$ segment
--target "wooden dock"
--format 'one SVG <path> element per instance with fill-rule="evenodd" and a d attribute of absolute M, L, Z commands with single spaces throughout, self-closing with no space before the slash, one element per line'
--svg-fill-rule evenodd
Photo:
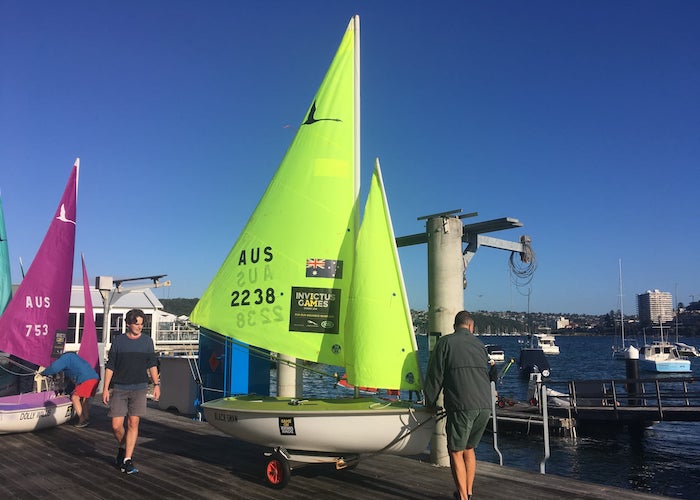
<path fill-rule="evenodd" d="M 363 460 L 356 469 L 337 472 L 324 466 L 309 466 L 295 469 L 290 482 L 284 490 L 274 490 L 263 482 L 262 448 L 235 440 L 222 434 L 209 425 L 178 414 L 157 409 L 157 404 L 149 402 L 149 413 L 141 422 L 141 431 L 134 461 L 141 472 L 127 476 L 113 466 L 116 448 L 105 409 L 100 402 L 92 405 L 92 424 L 81 430 L 69 424 L 38 432 L 0 436 L 3 452 L 0 470 L 0 492 L 4 498 L 37 499 L 65 498 L 108 499 L 172 498 L 177 499 L 340 499 L 355 500 L 359 498 L 420 500 L 427 499 L 452 499 L 453 485 L 449 468 L 434 466 L 420 459 L 382 455 Z M 479 462 L 475 487 L 475 498 L 540 499 L 650 499 L 663 497 L 555 476 L 522 471 L 485 462 Z"/>
<path fill-rule="evenodd" d="M 575 419 L 577 423 L 614 424 L 628 424 L 647 425 L 653 422 L 666 421 L 677 421 L 696 422 L 700 421 L 700 391 L 697 387 L 698 380 L 692 377 L 668 377 L 664 378 L 584 381 L 572 381 L 567 383 L 566 394 L 567 407 L 549 407 L 549 415 Z"/>

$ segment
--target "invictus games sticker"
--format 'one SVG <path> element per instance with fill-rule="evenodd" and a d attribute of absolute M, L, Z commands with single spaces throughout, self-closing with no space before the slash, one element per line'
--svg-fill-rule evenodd
<path fill-rule="evenodd" d="M 281 435 L 296 435 L 293 417 L 279 417 L 279 426 Z"/>
<path fill-rule="evenodd" d="M 289 327 L 290 331 L 318 333 L 330 333 L 335 334 L 339 333 L 339 326 L 341 322 L 340 309 L 341 289 L 335 289 L 300 287 L 292 287 L 292 294 L 290 306 L 290 322 Z"/>

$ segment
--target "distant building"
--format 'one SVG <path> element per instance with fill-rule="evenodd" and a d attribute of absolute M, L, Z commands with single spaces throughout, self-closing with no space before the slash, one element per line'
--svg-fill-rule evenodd
<path fill-rule="evenodd" d="M 558 330 L 567 329 L 565 328 L 570 328 L 570 320 L 562 316 L 560 316 L 556 321 L 556 325 L 555 329 Z"/>
<path fill-rule="evenodd" d="M 653 290 L 647 290 L 645 293 L 637 295 L 637 310 L 640 323 L 658 323 L 660 319 L 662 322 L 668 322 L 673 320 L 673 304 L 672 295 L 668 292 L 662 292 L 657 289 Z"/>

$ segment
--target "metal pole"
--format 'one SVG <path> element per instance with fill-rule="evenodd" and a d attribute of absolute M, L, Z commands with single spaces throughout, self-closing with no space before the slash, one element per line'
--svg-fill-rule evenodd
<path fill-rule="evenodd" d="M 456 313 L 464 309 L 463 298 L 465 264 L 462 253 L 462 237 L 463 227 L 460 219 L 455 217 L 438 216 L 427 220 L 426 225 L 428 252 L 428 319 L 429 331 L 444 335 L 454 332 L 454 320 Z M 442 466 L 450 466 L 444 418 L 437 422 L 431 441 L 430 450 L 431 463 Z M 436 405 L 443 407 L 445 403 L 441 394 Z"/>
<path fill-rule="evenodd" d="M 498 455 L 499 459 L 499 465 L 503 466 L 503 457 L 501 452 L 498 446 L 498 430 L 496 408 L 497 408 L 496 387 L 495 382 L 491 382 L 492 406 L 492 421 L 493 443 L 493 447 Z"/>
<path fill-rule="evenodd" d="M 629 398 L 627 403 L 631 406 L 637 406 L 641 404 L 641 401 L 634 396 L 636 396 L 641 393 L 641 386 L 639 383 L 639 351 L 634 346 L 630 346 L 626 353 L 626 373 L 627 383 L 626 387 Z"/>
<path fill-rule="evenodd" d="M 281 397 L 286 397 L 297 398 L 302 396 L 302 390 L 303 370 L 297 368 L 297 359 L 290 356 L 280 354 L 277 363 L 277 395 Z"/>
<path fill-rule="evenodd" d="M 545 474 L 545 465 L 550 456 L 550 451 L 548 419 L 548 405 L 547 400 L 546 385 L 542 384 L 541 388 L 540 399 L 542 412 L 543 424 L 544 448 L 544 455 L 540 463 L 540 470 L 541 474 Z"/>

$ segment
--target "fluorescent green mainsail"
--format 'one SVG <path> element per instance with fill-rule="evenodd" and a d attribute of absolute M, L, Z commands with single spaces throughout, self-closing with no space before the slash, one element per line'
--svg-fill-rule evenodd
<path fill-rule="evenodd" d="M 346 323 L 346 345 L 346 366 L 348 382 L 353 385 L 392 389 L 420 390 L 422 383 L 417 355 L 417 348 L 390 216 L 379 164 L 377 159 L 358 237 L 355 259 L 355 266 Z"/>
<path fill-rule="evenodd" d="M 11 297 L 12 288 L 11 285 L 11 279 L 9 259 L 9 253 L 1 198 L 0 200 L 0 315 L 4 311 Z"/>
<path fill-rule="evenodd" d="M 356 234 L 357 196 L 355 137 L 356 113 L 356 17 L 350 23 L 328 71 L 290 147 L 267 189 L 234 246 L 192 313 L 192 321 L 211 330 L 246 343 L 295 357 L 336 365 L 344 365 L 344 324 L 353 265 L 354 242 Z"/>

